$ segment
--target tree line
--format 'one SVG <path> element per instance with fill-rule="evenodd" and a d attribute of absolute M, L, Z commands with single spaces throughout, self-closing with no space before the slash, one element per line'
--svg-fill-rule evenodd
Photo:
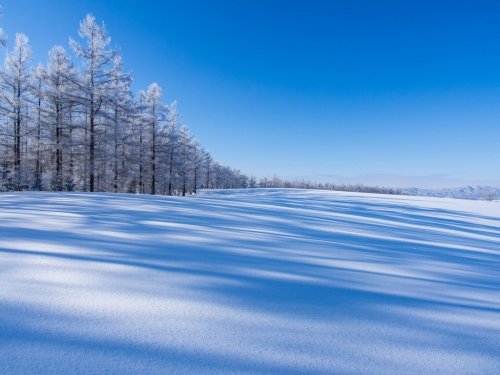
<path fill-rule="evenodd" d="M 361 185 L 342 185 L 299 180 L 290 181 L 277 178 L 261 178 L 249 177 L 238 170 L 217 163 L 193 136 L 187 126 L 182 124 L 175 101 L 169 104 L 163 102 L 161 86 L 154 82 L 134 95 L 131 89 L 132 75 L 124 71 L 120 52 L 111 46 L 111 41 L 104 24 L 98 24 L 92 15 L 88 15 L 80 22 L 79 40 L 70 39 L 70 55 L 63 46 L 55 46 L 48 52 L 48 60 L 45 65 L 32 66 L 31 49 L 28 37 L 21 33 L 16 34 L 13 47 L 7 52 L 4 64 L 0 69 L 0 191 L 44 190 L 57 191 L 118 192 L 147 194 L 184 195 L 195 193 L 201 188 L 227 189 L 232 188 L 297 188 L 401 194 L 401 190 Z M 3 31 L 0 27 L 0 48 L 6 48 L 7 42 Z"/>
<path fill-rule="evenodd" d="M 265 178 L 257 179 L 251 176 L 248 180 L 248 187 L 255 188 L 286 188 L 305 189 L 322 190 L 369 193 L 378 194 L 403 195 L 407 193 L 402 189 L 377 186 L 372 186 L 361 184 L 337 184 L 329 182 L 316 182 L 302 179 L 292 180 L 283 179 L 275 175 L 271 178 Z"/>
<path fill-rule="evenodd" d="M 104 24 L 98 24 L 92 15 L 87 15 L 80 24 L 78 40 L 70 39 L 71 56 L 63 46 L 55 46 L 49 51 L 47 64 L 33 67 L 28 37 L 21 33 L 16 34 L 13 48 L 7 52 L 3 67 L 0 71 L 0 191 L 27 190 L 127 192 L 149 194 L 184 195 L 196 192 L 198 188 L 236 188 L 248 186 L 248 178 L 239 171 L 217 163 L 181 122 L 176 103 L 165 104 L 162 99 L 162 88 L 155 82 L 134 96 L 131 90 L 132 75 L 123 71 L 121 56 L 117 49 L 111 48 L 111 41 Z M 0 42 L 5 48 L 6 40 L 1 29 Z"/>

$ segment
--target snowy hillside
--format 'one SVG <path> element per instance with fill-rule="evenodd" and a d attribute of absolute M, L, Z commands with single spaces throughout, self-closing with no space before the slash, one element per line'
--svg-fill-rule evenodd
<path fill-rule="evenodd" d="M 500 374 L 500 204 L 496 202 L 297 190 L 209 191 L 192 198 L 104 194 L 0 193 L 0 374 L 96 373 L 175 374 L 492 374 Z"/>

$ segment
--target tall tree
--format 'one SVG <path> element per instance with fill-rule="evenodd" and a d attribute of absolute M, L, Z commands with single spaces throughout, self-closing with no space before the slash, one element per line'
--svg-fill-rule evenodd
<path fill-rule="evenodd" d="M 84 20 L 80 23 L 79 36 L 85 41 L 84 46 L 70 38 L 70 43 L 76 55 L 82 59 L 83 63 L 83 75 L 79 83 L 80 91 L 80 103 L 86 110 L 86 119 L 88 128 L 89 186 L 89 191 L 93 192 L 96 188 L 96 165 L 98 137 L 97 129 L 99 116 L 104 116 L 104 111 L 103 106 L 107 98 L 108 90 L 112 81 L 117 79 L 114 74 L 116 67 L 114 63 L 117 52 L 109 47 L 111 39 L 108 35 L 104 24 L 98 25 L 93 15 L 88 14 Z"/>
<path fill-rule="evenodd" d="M 173 180 L 175 169 L 175 157 L 177 152 L 178 146 L 178 134 L 177 129 L 179 122 L 180 117 L 177 111 L 177 103 L 175 100 L 169 107 L 169 115 L 165 131 L 166 137 L 166 142 L 165 146 L 166 150 L 166 158 L 165 162 L 167 163 L 168 169 L 166 172 L 167 184 L 167 190 L 166 188 L 167 195 L 172 195 L 173 191 Z"/>
<path fill-rule="evenodd" d="M 28 42 L 28 38 L 25 34 L 17 33 L 15 39 L 15 44 L 13 50 L 7 54 L 4 64 L 5 68 L 0 74 L 0 79 L 1 91 L 3 99 L 0 109 L 6 120 L 4 131 L 5 146 L 12 151 L 12 157 L 6 162 L 11 184 L 15 190 L 19 190 L 23 182 L 23 189 L 26 182 L 22 180 L 21 172 L 22 156 L 22 138 L 26 136 L 27 129 L 22 127 L 27 125 L 27 113 L 26 108 L 30 91 L 30 70 L 29 65 L 31 58 L 31 49 Z M 6 155 L 10 154 L 7 150 Z"/>
<path fill-rule="evenodd" d="M 31 87 L 35 101 L 35 105 L 33 110 L 34 114 L 31 119 L 34 121 L 35 133 L 33 152 L 35 160 L 33 188 L 36 190 L 43 190 L 42 179 L 42 145 L 43 139 L 42 130 L 43 126 L 42 113 L 43 111 L 42 104 L 44 93 L 44 84 L 46 80 L 46 70 L 40 63 L 33 71 L 31 75 L 32 79 Z"/>
<path fill-rule="evenodd" d="M 161 102 L 162 92 L 160 86 L 156 83 L 152 83 L 148 88 L 146 92 L 145 105 L 145 114 L 146 122 L 149 128 L 149 153 L 150 163 L 149 167 L 151 179 L 151 184 L 150 191 L 152 195 L 156 194 L 157 186 L 157 178 L 158 174 L 157 165 L 159 149 L 158 145 L 159 141 L 159 137 L 162 133 L 162 128 L 167 117 L 167 107 Z"/>
<path fill-rule="evenodd" d="M 68 152 L 72 146 L 69 135 L 70 129 L 69 118 L 74 96 L 76 92 L 76 75 L 72 64 L 64 48 L 60 46 L 54 46 L 49 53 L 49 60 L 46 73 L 45 99 L 48 107 L 47 116 L 47 123 L 52 125 L 51 133 L 52 137 L 51 141 L 53 166 L 51 188 L 58 191 L 63 190 L 65 179 L 63 175 L 64 159 L 64 154 Z"/>
<path fill-rule="evenodd" d="M 130 122 L 133 115 L 133 105 L 131 101 L 130 87 L 131 81 L 130 75 L 123 73 L 121 56 L 116 53 L 114 63 L 115 68 L 111 75 L 111 80 L 109 86 L 109 91 L 108 100 L 111 111 L 109 119 L 113 126 L 112 153 L 112 167 L 113 173 L 112 191 L 117 192 L 123 189 L 125 166 L 125 146 L 127 130 L 127 126 Z"/>
<path fill-rule="evenodd" d="M 179 149 L 178 170 L 181 180 L 181 188 L 182 196 L 186 196 L 188 185 L 188 180 L 190 172 L 193 170 L 193 138 L 188 128 L 184 125 L 180 127 L 179 134 Z"/>

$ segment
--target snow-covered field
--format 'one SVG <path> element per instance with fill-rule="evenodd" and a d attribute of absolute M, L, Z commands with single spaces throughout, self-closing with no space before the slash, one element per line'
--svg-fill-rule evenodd
<path fill-rule="evenodd" d="M 110 194 L 0 193 L 0 374 L 104 373 L 167 374 L 183 373 L 348 374 L 500 374 L 500 203 L 496 202 L 291 190 L 207 192 L 192 198 L 177 198 Z"/>

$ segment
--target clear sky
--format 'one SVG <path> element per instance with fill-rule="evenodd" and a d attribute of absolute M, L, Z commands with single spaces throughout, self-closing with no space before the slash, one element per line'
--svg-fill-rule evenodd
<path fill-rule="evenodd" d="M 11 41 L 17 31 L 29 35 L 34 52 L 34 63 L 46 60 L 48 50 L 54 43 L 68 47 L 68 36 L 76 38 L 79 21 L 89 12 L 105 23 L 114 44 L 121 48 L 126 70 L 133 72 L 135 89 L 144 88 L 154 80 L 164 88 L 166 102 L 176 99 L 184 122 L 218 161 L 257 176 L 273 175 L 337 182 L 361 182 L 391 186 L 445 186 L 486 183 L 500 184 L 500 1 L 373 1 L 349 0 L 313 1 L 243 0 L 238 1 L 58 0 L 0 0 L 4 14 L 1 22 Z"/>

